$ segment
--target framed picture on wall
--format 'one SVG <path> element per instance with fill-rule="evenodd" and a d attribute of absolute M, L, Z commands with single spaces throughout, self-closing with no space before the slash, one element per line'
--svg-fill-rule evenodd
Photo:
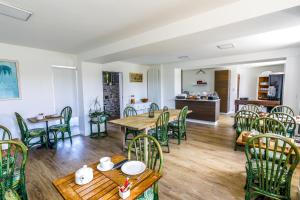
<path fill-rule="evenodd" d="M 20 98 L 19 81 L 18 61 L 1 60 L 0 61 L 0 100 L 18 99 Z"/>
<path fill-rule="evenodd" d="M 130 82 L 143 82 L 143 74 L 141 73 L 129 73 Z"/>

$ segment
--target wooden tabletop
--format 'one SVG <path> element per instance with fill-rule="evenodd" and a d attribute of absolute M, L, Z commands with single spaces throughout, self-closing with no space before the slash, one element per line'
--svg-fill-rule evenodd
<path fill-rule="evenodd" d="M 59 120 L 64 118 L 62 116 L 52 115 L 48 115 L 50 116 L 46 116 L 42 119 L 37 119 L 37 117 L 28 118 L 27 120 L 32 123 L 46 122 L 48 121 Z"/>
<path fill-rule="evenodd" d="M 153 118 L 149 118 L 147 113 L 142 114 L 134 116 L 118 119 L 109 121 L 110 123 L 118 125 L 125 127 L 130 127 L 131 129 L 142 130 L 146 129 L 147 128 L 154 128 L 158 117 L 164 111 L 160 110 L 159 111 L 155 111 L 155 115 Z M 177 109 L 169 109 L 170 115 L 169 121 L 173 121 L 179 118 L 178 117 L 178 116 L 181 110 Z M 189 110 L 188 113 L 189 113 L 193 112 Z"/>
<path fill-rule="evenodd" d="M 243 138 L 243 133 L 247 132 L 248 131 L 243 131 L 238 138 L 236 142 L 236 144 L 243 146 L 247 145 L 246 144 L 246 141 L 243 141 L 242 136 Z M 266 147 L 266 145 L 265 144 L 261 144 L 261 146 L 264 150 Z M 297 145 L 299 153 L 300 151 L 300 147 L 298 143 Z M 287 154 L 289 150 L 288 146 L 285 151 Z M 278 150 L 281 151 L 281 147 L 278 147 Z M 272 149 L 272 144 L 270 144 L 270 149 Z M 258 144 L 257 145 L 258 147 Z"/>
<path fill-rule="evenodd" d="M 120 170 L 112 170 L 105 172 L 101 172 L 96 168 L 99 163 L 95 163 L 89 166 L 89 167 L 93 168 L 94 174 L 93 180 L 89 183 L 85 185 L 80 186 L 75 183 L 75 173 L 72 173 L 66 176 L 53 181 L 54 185 L 63 198 L 67 200 L 82 200 L 80 199 L 89 200 L 96 200 L 100 199 L 107 200 L 117 200 L 121 199 L 118 193 L 118 187 L 124 184 L 126 177 Z M 133 200 L 139 196 L 161 178 L 161 174 L 159 174 L 147 168 L 142 174 L 135 176 L 130 177 L 129 182 L 132 183 L 131 194 L 126 200 Z M 117 163 L 127 158 L 123 156 L 112 156 L 112 163 Z"/>

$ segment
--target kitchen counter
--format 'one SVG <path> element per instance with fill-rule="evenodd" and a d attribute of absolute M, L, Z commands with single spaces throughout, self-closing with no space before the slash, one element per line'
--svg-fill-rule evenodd
<path fill-rule="evenodd" d="M 206 122 L 215 124 L 219 120 L 220 110 L 220 99 L 214 100 L 193 99 L 176 99 L 175 101 L 175 105 L 176 109 L 180 109 L 184 107 L 184 106 L 188 106 L 188 110 L 192 110 L 192 113 L 188 114 L 187 118 L 190 119 L 195 122 Z"/>
<path fill-rule="evenodd" d="M 216 102 L 221 100 L 219 99 L 211 100 L 201 99 L 174 99 L 177 101 L 206 101 L 204 102 L 209 101 Z"/>

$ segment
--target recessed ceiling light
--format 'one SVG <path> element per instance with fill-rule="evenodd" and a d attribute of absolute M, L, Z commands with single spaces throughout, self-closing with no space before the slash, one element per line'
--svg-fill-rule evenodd
<path fill-rule="evenodd" d="M 189 59 L 189 56 L 179 56 L 178 59 Z"/>
<path fill-rule="evenodd" d="M 10 17 L 20 20 L 25 21 L 29 21 L 27 20 L 31 17 L 32 13 L 26 10 L 9 5 L 4 3 L 0 2 L 0 14 Z"/>
<path fill-rule="evenodd" d="M 217 45 L 217 49 L 218 48 L 223 50 L 224 49 L 229 49 L 234 48 L 234 45 L 232 43 L 228 43 L 228 44 Z"/>

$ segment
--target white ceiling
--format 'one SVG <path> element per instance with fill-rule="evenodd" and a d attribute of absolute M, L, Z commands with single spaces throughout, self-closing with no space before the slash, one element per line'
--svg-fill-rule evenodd
<path fill-rule="evenodd" d="M 180 56 L 188 56 L 192 60 L 209 58 L 255 52 L 290 47 L 300 46 L 300 7 L 295 7 L 290 9 L 267 15 L 253 19 L 198 33 L 161 42 L 137 48 L 111 55 L 99 58 L 96 62 L 109 62 L 117 60 L 125 60 L 129 62 L 144 64 L 156 64 L 183 61 L 177 58 Z M 236 48 L 225 50 L 220 50 L 215 46 L 228 43 L 233 43 Z"/>
<path fill-rule="evenodd" d="M 5 16 L 0 15 L 0 22 L 1 26 L 0 33 L 0 42 L 8 43 L 71 53 L 77 53 L 99 46 L 103 45 L 140 33 L 186 18 L 229 4 L 238 0 L 21 0 L 3 0 L 2 2 L 26 9 L 34 13 L 28 22 L 19 21 Z"/>

